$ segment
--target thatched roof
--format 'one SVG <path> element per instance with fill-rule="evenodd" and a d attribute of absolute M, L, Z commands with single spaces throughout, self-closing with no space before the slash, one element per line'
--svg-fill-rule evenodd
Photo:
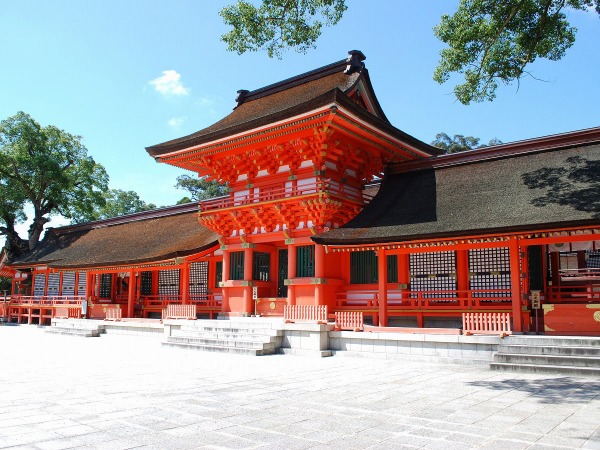
<path fill-rule="evenodd" d="M 48 230 L 44 239 L 37 248 L 16 260 L 10 261 L 12 267 L 27 267 L 41 264 L 56 268 L 81 268 L 137 264 L 163 261 L 177 257 L 197 253 L 216 245 L 217 234 L 201 226 L 197 219 L 197 204 L 188 204 L 78 225 L 62 227 Z"/>
<path fill-rule="evenodd" d="M 375 198 L 359 215 L 342 227 L 314 237 L 316 243 L 333 245 L 398 242 L 420 239 L 542 229 L 600 223 L 600 128 L 515 143 L 392 166 Z"/>

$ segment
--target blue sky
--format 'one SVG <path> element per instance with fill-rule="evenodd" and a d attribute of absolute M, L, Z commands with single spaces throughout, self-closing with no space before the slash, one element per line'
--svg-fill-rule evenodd
<path fill-rule="evenodd" d="M 386 115 L 396 127 L 424 141 L 431 142 L 437 133 L 473 135 L 486 142 L 495 137 L 505 142 L 600 126 L 600 59 L 597 51 L 600 40 L 600 20 L 596 13 L 570 12 L 570 21 L 579 28 L 576 44 L 560 62 L 538 61 L 530 68 L 539 81 L 526 77 L 519 86 L 500 87 L 496 102 L 463 106 L 452 97 L 452 84 L 439 85 L 431 79 L 442 45 L 431 33 L 443 13 L 452 13 L 457 2 L 433 0 L 380 0 L 374 1 L 348 0 L 348 10 L 339 25 L 325 30 L 316 48 L 304 55 L 289 50 L 281 60 L 268 58 L 264 52 L 240 55 L 228 52 L 219 37 L 227 31 L 217 12 L 232 1 L 169 0 L 85 1 L 0 0 L 0 39 L 3 48 L 0 75 L 0 116 L 1 120 L 23 110 L 43 125 L 51 124 L 83 137 L 90 154 L 108 169 L 111 188 L 137 191 L 143 200 L 160 205 L 173 204 L 186 193 L 174 188 L 175 180 L 183 171 L 156 162 L 145 152 L 145 147 L 194 132 L 217 121 L 232 110 L 237 89 L 255 89 L 344 58 L 350 49 L 363 50 L 374 87 Z"/>

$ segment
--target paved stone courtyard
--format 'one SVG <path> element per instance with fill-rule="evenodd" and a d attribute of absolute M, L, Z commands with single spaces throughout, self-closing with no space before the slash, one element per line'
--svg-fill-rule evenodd
<path fill-rule="evenodd" d="M 481 366 L 459 366 L 336 356 L 324 359 L 289 356 L 252 357 L 196 352 L 163 347 L 158 339 L 109 335 L 89 339 L 47 334 L 36 326 L 0 326 L 0 448 L 37 449 L 190 449 L 194 448 L 371 449 L 427 448 L 442 449 L 501 449 L 600 448 L 600 379 L 498 373 Z"/>

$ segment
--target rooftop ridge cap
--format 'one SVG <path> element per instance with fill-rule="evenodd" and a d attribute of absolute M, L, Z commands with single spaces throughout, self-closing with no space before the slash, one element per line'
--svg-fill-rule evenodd
<path fill-rule="evenodd" d="M 514 156 L 519 156 L 571 147 L 579 145 L 592 145 L 600 142 L 600 127 L 594 127 L 580 130 L 533 138 L 465 151 L 405 162 L 392 163 L 389 167 L 389 174 L 398 174 L 427 169 L 436 169 L 460 165 L 472 164 Z"/>
<path fill-rule="evenodd" d="M 48 231 L 52 230 L 55 233 L 62 233 L 95 229 L 100 228 L 143 220 L 153 219 L 197 211 L 198 207 L 198 202 L 190 202 L 179 205 L 172 205 L 151 210 L 138 212 L 94 221 L 77 224 L 67 225 L 55 228 L 49 226 Z"/>
<path fill-rule="evenodd" d="M 347 60 L 344 59 L 292 77 L 245 93 L 242 100 L 237 106 L 239 106 L 244 103 L 251 101 L 300 85 L 323 77 L 337 72 L 337 69 L 347 65 Z"/>

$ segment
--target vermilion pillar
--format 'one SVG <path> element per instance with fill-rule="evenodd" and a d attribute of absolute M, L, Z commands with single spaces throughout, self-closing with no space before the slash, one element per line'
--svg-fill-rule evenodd
<path fill-rule="evenodd" d="M 190 302 L 189 294 L 190 290 L 189 286 L 190 274 L 190 263 L 185 262 L 180 269 L 180 273 L 181 285 L 180 283 L 181 300 L 182 304 L 189 304 Z"/>
<path fill-rule="evenodd" d="M 521 279 L 520 260 L 518 240 L 516 238 L 512 238 L 509 245 L 510 257 L 511 287 L 513 322 L 513 331 L 518 332 L 522 332 L 522 312 L 521 289 Z"/>
<path fill-rule="evenodd" d="M 470 288 L 469 277 L 469 269 L 468 254 L 468 250 L 458 250 L 456 252 L 457 290 L 460 291 L 458 297 L 467 297 L 467 292 Z"/>
<path fill-rule="evenodd" d="M 325 247 L 321 245 L 315 244 L 315 277 L 320 279 L 325 278 Z M 319 280 L 318 284 L 315 285 L 315 294 L 314 305 L 324 305 L 324 285 L 320 283 L 323 280 Z"/>
<path fill-rule="evenodd" d="M 244 251 L 244 281 L 252 281 L 253 277 L 253 248 L 245 248 Z M 243 299 L 243 312 L 250 314 L 252 313 L 254 309 L 252 305 L 253 300 L 252 297 L 252 286 L 247 286 L 244 288 Z"/>
<path fill-rule="evenodd" d="M 290 280 L 296 278 L 297 268 L 297 260 L 296 253 L 297 255 L 296 247 L 291 243 L 288 247 L 288 279 Z M 288 305 L 296 305 L 295 286 L 293 285 L 288 285 L 287 294 L 287 301 Z"/>
<path fill-rule="evenodd" d="M 230 255 L 228 251 L 223 251 L 222 276 L 222 282 L 225 284 L 229 277 L 230 269 Z M 222 291 L 222 312 L 227 313 L 231 312 L 230 311 L 229 298 L 229 294 L 227 288 L 223 286 Z"/>
<path fill-rule="evenodd" d="M 388 277 L 387 256 L 385 250 L 380 250 L 377 252 L 378 266 L 378 276 L 379 298 L 379 326 L 385 327 L 388 323 L 387 310 L 387 281 Z"/>
<path fill-rule="evenodd" d="M 136 284 L 137 280 L 136 279 L 135 273 L 132 269 L 129 273 L 128 297 L 127 312 L 127 317 L 131 318 L 134 317 L 134 308 L 136 292 Z"/>

